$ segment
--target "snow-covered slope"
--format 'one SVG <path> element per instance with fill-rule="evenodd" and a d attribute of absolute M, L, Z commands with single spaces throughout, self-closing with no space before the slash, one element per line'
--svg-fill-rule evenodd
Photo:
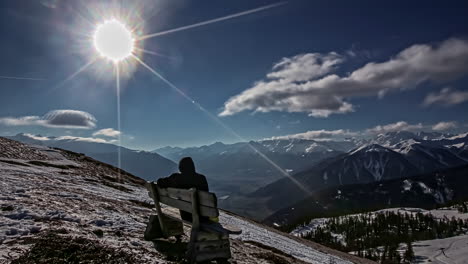
<path fill-rule="evenodd" d="M 108 260 L 102 263 L 122 263 L 111 257 L 125 255 L 135 263 L 172 263 L 165 254 L 154 249 L 153 244 L 143 240 L 143 234 L 149 214 L 154 213 L 146 191 L 142 185 L 144 181 L 123 171 L 80 154 L 43 147 L 33 147 L 6 139 L 0 138 L 0 263 L 9 263 L 18 258 L 26 259 L 33 256 L 30 253 L 43 237 L 53 236 L 62 238 L 62 244 L 57 245 L 59 251 L 77 239 L 86 245 L 98 245 L 106 249 Z M 242 235 L 232 238 L 233 259 L 238 263 L 269 263 L 273 258 L 284 263 L 331 263 L 371 263 L 288 235 L 223 211 L 219 219 L 223 223 L 234 224 L 243 230 Z"/>
<path fill-rule="evenodd" d="M 121 156 L 121 168 L 137 176 L 147 180 L 151 180 L 169 175 L 177 169 L 177 165 L 172 161 L 156 153 L 134 150 L 108 143 L 98 142 L 90 142 L 83 138 L 65 137 L 49 137 L 38 135 L 23 134 L 21 133 L 7 138 L 29 144 L 45 146 L 64 149 L 84 154 L 100 161 L 116 166 L 118 165 L 118 161 L 117 154 L 120 149 Z"/>
<path fill-rule="evenodd" d="M 416 263 L 434 263 L 438 264 L 457 263 L 467 263 L 468 257 L 468 235 L 465 234 L 442 239 L 426 240 L 414 242 L 413 246 Z M 426 215 L 431 215 L 436 219 L 453 219 L 468 220 L 468 213 L 460 213 L 457 209 L 451 208 L 445 208 L 429 210 L 418 208 L 390 208 L 368 213 L 374 217 L 379 214 L 383 214 L 389 212 L 412 215 L 419 213 Z M 302 237 L 307 235 L 320 227 L 323 228 L 331 218 L 318 218 L 311 220 L 309 224 L 300 225 L 290 233 L 295 236 Z M 345 215 L 344 217 L 360 217 L 362 214 Z M 402 253 L 406 248 L 406 244 L 401 244 L 400 247 Z"/>
<path fill-rule="evenodd" d="M 419 263 L 424 264 L 445 264 L 449 263 L 454 264 L 464 264 L 468 263 L 468 235 L 462 235 L 443 239 L 427 240 L 415 242 L 413 246 L 415 256 Z"/>
<path fill-rule="evenodd" d="M 446 147 L 425 142 L 423 143 L 412 140 L 408 140 L 399 143 L 395 145 L 394 150 L 402 154 L 415 166 L 416 166 L 421 173 L 429 172 L 438 169 L 453 167 L 462 165 L 468 163 L 468 160 L 460 156 L 455 152 Z"/>
<path fill-rule="evenodd" d="M 428 214 L 433 216 L 438 219 L 453 219 L 451 218 L 466 220 L 468 219 L 468 213 L 460 213 L 457 209 L 453 208 L 444 208 L 428 210 L 420 208 L 413 208 L 400 207 L 396 208 L 391 208 L 379 210 L 372 212 L 366 213 L 375 215 L 384 213 L 389 212 L 404 214 L 408 214 L 412 215 L 417 213 Z M 291 233 L 292 235 L 300 237 L 306 235 L 317 228 L 325 224 L 332 218 L 315 218 L 306 224 L 297 226 Z M 363 214 L 352 214 L 351 215 L 347 215 L 344 217 L 355 217 Z"/>

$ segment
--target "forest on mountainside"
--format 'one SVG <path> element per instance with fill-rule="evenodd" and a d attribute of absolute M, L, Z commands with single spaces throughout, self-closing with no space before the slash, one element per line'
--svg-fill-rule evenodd
<path fill-rule="evenodd" d="M 414 257 L 414 253 L 412 247 L 412 243 L 416 241 L 439 239 L 451 237 L 467 233 L 468 227 L 468 220 L 457 219 L 454 217 L 449 219 L 447 217 L 440 219 L 430 214 L 425 214 L 421 212 L 413 213 L 404 213 L 389 211 L 381 213 L 367 213 L 350 216 L 333 217 L 302 237 L 344 252 L 350 252 L 358 256 L 388 264 L 410 263 Z M 458 207 L 460 212 L 466 209 L 466 204 L 463 203 Z M 405 250 L 398 250 L 401 244 L 405 244 Z"/>

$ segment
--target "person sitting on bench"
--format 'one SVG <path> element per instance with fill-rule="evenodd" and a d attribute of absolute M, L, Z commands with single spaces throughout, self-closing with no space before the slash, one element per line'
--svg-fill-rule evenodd
<path fill-rule="evenodd" d="M 161 178 L 157 180 L 157 185 L 162 188 L 174 188 L 185 189 L 196 188 L 197 190 L 209 192 L 208 183 L 205 176 L 196 172 L 194 163 L 191 157 L 185 157 L 180 160 L 179 165 L 179 169 L 180 173 L 175 173 L 165 178 Z M 191 213 L 180 210 L 180 214 L 182 219 L 189 222 L 192 222 L 192 215 Z M 209 221 L 209 218 L 205 217 L 201 217 L 200 220 L 201 222 L 205 222 Z"/>

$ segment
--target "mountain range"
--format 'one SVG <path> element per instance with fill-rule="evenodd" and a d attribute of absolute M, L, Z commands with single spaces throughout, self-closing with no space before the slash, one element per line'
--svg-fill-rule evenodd
<path fill-rule="evenodd" d="M 36 145 L 28 145 L 15 141 L 0 137 L 0 174 L 2 178 L 0 189 L 0 263 L 126 263 L 130 264 L 143 263 L 181 263 L 191 232 L 187 232 L 181 237 L 182 243 L 164 240 L 160 241 L 156 250 L 152 241 L 144 241 L 143 236 L 150 215 L 154 214 L 153 205 L 144 186 L 145 181 L 127 172 L 79 153 Z M 294 237 L 228 212 L 220 211 L 219 222 L 224 225 L 233 225 L 244 230 L 240 236 L 231 236 L 232 263 L 326 263 L 347 264 L 355 263 L 364 264 L 373 262 L 325 247 L 313 242 Z M 179 211 L 167 206 L 164 212 L 177 215 Z M 185 225 L 184 230 L 190 230 L 190 225 Z"/>
<path fill-rule="evenodd" d="M 227 195 L 244 194 L 250 193 L 267 184 L 283 178 L 287 175 L 296 173 L 309 168 L 323 159 L 341 154 L 355 147 L 356 143 L 352 141 L 322 141 L 295 139 L 286 140 L 265 140 L 225 144 L 219 142 L 209 145 L 188 148 L 168 147 L 160 148 L 153 151 L 169 159 L 176 161 L 188 155 L 194 159 L 200 172 L 207 175 L 218 186 L 217 191 Z"/>
<path fill-rule="evenodd" d="M 227 144 L 219 142 L 209 145 L 185 148 L 175 147 L 163 147 L 150 152 L 132 150 L 121 147 L 122 157 L 122 168 L 147 180 L 165 176 L 177 170 L 176 162 L 182 157 L 189 156 L 195 160 L 197 170 L 207 176 L 211 190 L 215 191 L 220 198 L 219 203 L 221 207 L 246 216 L 261 220 L 310 196 L 315 192 L 323 189 L 354 184 L 363 184 L 383 181 L 427 173 L 437 170 L 460 166 L 468 163 L 468 133 L 456 135 L 437 133 L 399 131 L 382 134 L 368 139 L 351 138 L 339 141 L 296 139 L 273 139 Z M 56 147 L 84 153 L 98 160 L 117 166 L 117 146 L 105 143 L 85 142 L 77 140 L 52 138 L 37 136 L 19 134 L 9 138 L 32 144 Z"/>
<path fill-rule="evenodd" d="M 291 180 L 285 178 L 259 189 L 251 195 L 253 201 L 258 200 L 262 201 L 262 206 L 268 207 L 262 212 L 274 212 L 287 207 L 310 196 L 315 192 L 326 188 L 356 184 L 362 184 L 402 178 L 431 172 L 437 170 L 461 166 L 468 163 L 466 156 L 468 138 L 468 134 L 444 136 L 440 134 L 431 138 L 425 137 L 412 133 L 406 131 L 380 135 L 361 146 L 347 153 L 322 161 L 310 169 L 293 175 Z"/>
<path fill-rule="evenodd" d="M 467 190 L 468 182 L 468 165 L 464 165 L 458 167 L 433 171 L 433 172 L 419 175 L 363 184 L 353 184 L 326 188 L 316 192 L 304 199 L 278 211 L 268 217 L 265 221 L 266 223 L 278 226 L 295 226 L 299 224 L 307 222 L 311 219 L 316 218 L 342 215 L 360 212 L 365 212 L 379 209 L 397 207 L 412 207 L 428 209 L 432 209 L 455 202 L 464 201 L 468 200 L 468 194 Z"/>

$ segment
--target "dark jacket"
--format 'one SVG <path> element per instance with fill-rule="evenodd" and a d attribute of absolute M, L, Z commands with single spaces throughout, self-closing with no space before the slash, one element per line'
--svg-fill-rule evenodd
<path fill-rule="evenodd" d="M 208 184 L 205 176 L 201 174 L 196 173 L 195 168 L 193 161 L 190 157 L 182 158 L 179 163 L 179 167 L 180 173 L 175 173 L 168 177 L 159 179 L 156 184 L 162 188 L 168 188 L 168 187 L 184 189 L 196 188 L 197 190 L 206 191 L 208 192 L 209 190 Z M 184 220 L 192 222 L 192 216 L 190 212 L 180 211 L 181 217 Z M 201 218 L 200 221 L 206 221 L 208 218 Z"/>

